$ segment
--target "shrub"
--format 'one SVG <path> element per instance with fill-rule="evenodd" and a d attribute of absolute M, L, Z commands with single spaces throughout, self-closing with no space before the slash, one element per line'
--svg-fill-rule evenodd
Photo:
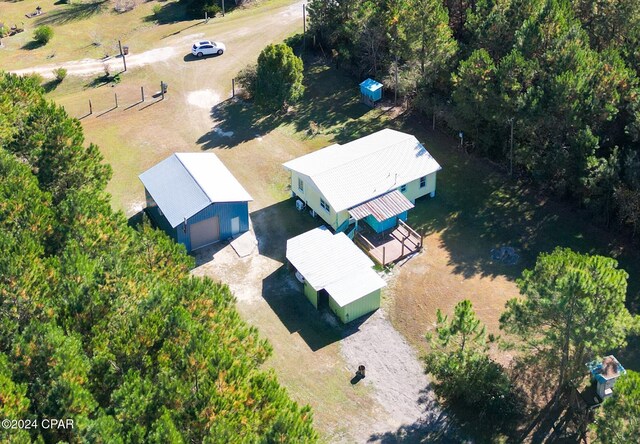
<path fill-rule="evenodd" d="M 256 71 L 256 65 L 248 65 L 237 74 L 236 79 L 237 84 L 241 86 L 245 92 L 249 95 L 254 95 L 257 76 Z"/>
<path fill-rule="evenodd" d="M 35 29 L 34 34 L 34 40 L 39 43 L 44 45 L 50 41 L 54 34 L 53 30 L 50 26 L 44 25 Z"/>
<path fill-rule="evenodd" d="M 67 74 L 67 70 L 64 68 L 58 68 L 53 70 L 53 75 L 54 73 L 55 78 L 58 82 L 62 82 L 65 78 Z"/>
<path fill-rule="evenodd" d="M 162 10 L 162 5 L 157 4 L 153 6 L 152 11 L 155 17 L 157 18 L 160 14 Z"/>
<path fill-rule="evenodd" d="M 214 16 L 222 11 L 220 7 L 218 5 L 214 4 L 210 4 L 203 7 L 203 12 L 207 13 L 209 17 L 214 17 Z"/>
<path fill-rule="evenodd" d="M 36 84 L 41 85 L 43 84 L 44 80 L 43 76 L 37 73 L 31 73 L 26 76 L 30 78 L 36 83 Z"/>
<path fill-rule="evenodd" d="M 256 77 L 252 93 L 258 105 L 273 109 L 281 108 L 300 99 L 304 91 L 303 80 L 303 61 L 295 55 L 290 47 L 285 44 L 270 44 L 259 54 L 256 72 Z"/>
<path fill-rule="evenodd" d="M 0 38 L 1 38 L 5 37 L 8 33 L 8 32 L 7 28 L 3 25 L 1 26 L 0 27 Z"/>

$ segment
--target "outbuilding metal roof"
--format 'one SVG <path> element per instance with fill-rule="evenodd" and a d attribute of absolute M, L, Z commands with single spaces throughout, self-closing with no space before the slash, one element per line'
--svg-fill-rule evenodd
<path fill-rule="evenodd" d="M 360 83 L 360 86 L 372 92 L 382 88 L 383 84 L 374 80 L 370 78 L 369 78 L 364 81 Z"/>
<path fill-rule="evenodd" d="M 175 227 L 211 204 L 225 202 L 245 202 L 253 199 L 218 158 L 214 153 L 176 153 L 143 173 L 139 177 L 147 190 L 171 225 Z"/>
<path fill-rule="evenodd" d="M 325 289 L 339 306 L 343 307 L 373 292 L 386 286 L 386 282 L 371 268 L 363 269 L 357 273 L 343 277 L 343 278 L 326 286 Z"/>
<path fill-rule="evenodd" d="M 370 215 L 374 217 L 378 222 L 382 222 L 390 218 L 398 215 L 415 207 L 399 190 L 394 190 L 350 209 L 349 210 L 350 216 L 357 220 L 362 219 Z"/>
<path fill-rule="evenodd" d="M 343 145 L 333 145 L 287 162 L 283 165 L 287 169 L 309 177 L 329 204 L 337 212 L 348 209 L 370 200 L 419 178 L 440 170 L 440 166 L 419 141 L 412 135 L 389 129 L 385 129 Z"/>
<path fill-rule="evenodd" d="M 374 263 L 343 233 L 333 234 L 324 226 L 307 232 L 288 240 L 286 256 L 291 263 L 304 277 L 307 282 L 317 291 L 325 289 L 341 307 L 387 285 L 372 269 Z"/>

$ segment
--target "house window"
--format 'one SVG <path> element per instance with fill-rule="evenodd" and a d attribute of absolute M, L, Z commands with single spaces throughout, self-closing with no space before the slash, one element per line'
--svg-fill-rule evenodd
<path fill-rule="evenodd" d="M 421 188 L 425 188 L 426 186 L 426 176 L 424 176 L 420 178 L 420 183 L 419 187 Z"/>
<path fill-rule="evenodd" d="M 301 178 L 298 178 L 298 188 L 300 191 L 304 191 L 304 184 Z"/>
<path fill-rule="evenodd" d="M 400 191 L 404 193 L 405 191 L 406 193 L 407 185 L 405 184 L 403 185 L 401 185 L 400 190 Z"/>
<path fill-rule="evenodd" d="M 330 212 L 330 207 L 321 197 L 320 201 L 320 205 L 325 211 Z"/>

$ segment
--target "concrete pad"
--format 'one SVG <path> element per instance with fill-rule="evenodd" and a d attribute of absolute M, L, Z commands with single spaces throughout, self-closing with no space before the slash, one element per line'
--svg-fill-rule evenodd
<path fill-rule="evenodd" d="M 257 246 L 257 240 L 253 231 L 254 230 L 249 230 L 231 241 L 231 245 L 238 255 L 238 256 L 242 258 L 248 256 L 254 252 Z"/>

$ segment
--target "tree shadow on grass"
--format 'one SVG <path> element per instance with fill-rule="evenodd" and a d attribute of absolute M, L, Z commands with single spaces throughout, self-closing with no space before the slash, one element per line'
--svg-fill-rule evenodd
<path fill-rule="evenodd" d="M 265 115 L 264 111 L 252 103 L 237 99 L 228 99 L 211 108 L 211 116 L 216 125 L 213 129 L 199 138 L 197 143 L 202 145 L 203 150 L 215 148 L 232 148 L 244 142 L 254 139 L 272 131 L 282 124 L 283 120 L 282 115 L 274 113 Z M 232 131 L 232 135 L 227 131 Z"/>
<path fill-rule="evenodd" d="M 360 102 L 356 82 L 325 65 L 313 62 L 305 70 L 305 93 L 301 100 L 287 112 L 271 112 L 256 106 L 253 102 L 239 99 L 228 99 L 212 108 L 211 116 L 216 126 L 209 132 L 200 137 L 197 142 L 202 145 L 202 149 L 223 148 L 230 148 L 268 133 L 282 125 L 292 125 L 296 131 L 306 134 L 305 138 L 311 138 L 318 134 L 333 134 L 337 143 L 341 143 L 354 139 L 349 134 L 356 131 L 362 133 L 377 126 L 380 128 L 384 125 L 374 119 L 360 120 L 368 113 L 380 113 L 380 110 L 372 110 Z M 221 135 L 226 131 L 233 131 L 232 137 Z"/>
<path fill-rule="evenodd" d="M 106 10 L 110 0 L 99 0 L 99 1 L 84 3 L 74 3 L 65 5 L 58 9 L 49 12 L 36 20 L 37 25 L 60 25 L 76 21 L 85 20 Z"/>
<path fill-rule="evenodd" d="M 179 2 L 170 2 L 170 3 L 163 4 L 158 12 L 145 17 L 142 19 L 146 22 L 153 22 L 161 25 L 174 23 L 190 19 L 187 13 L 185 5 Z M 194 25 L 187 27 L 186 29 L 201 23 L 199 22 Z M 173 35 L 177 34 L 182 31 L 182 30 L 172 34 Z"/>
<path fill-rule="evenodd" d="M 61 81 L 56 79 L 53 79 L 42 84 L 43 90 L 44 88 L 45 93 L 49 93 L 53 91 L 60 85 Z"/>
<path fill-rule="evenodd" d="M 28 50 L 34 50 L 43 47 L 45 44 L 42 42 L 36 41 L 35 39 L 24 44 L 21 48 L 21 49 Z"/>

